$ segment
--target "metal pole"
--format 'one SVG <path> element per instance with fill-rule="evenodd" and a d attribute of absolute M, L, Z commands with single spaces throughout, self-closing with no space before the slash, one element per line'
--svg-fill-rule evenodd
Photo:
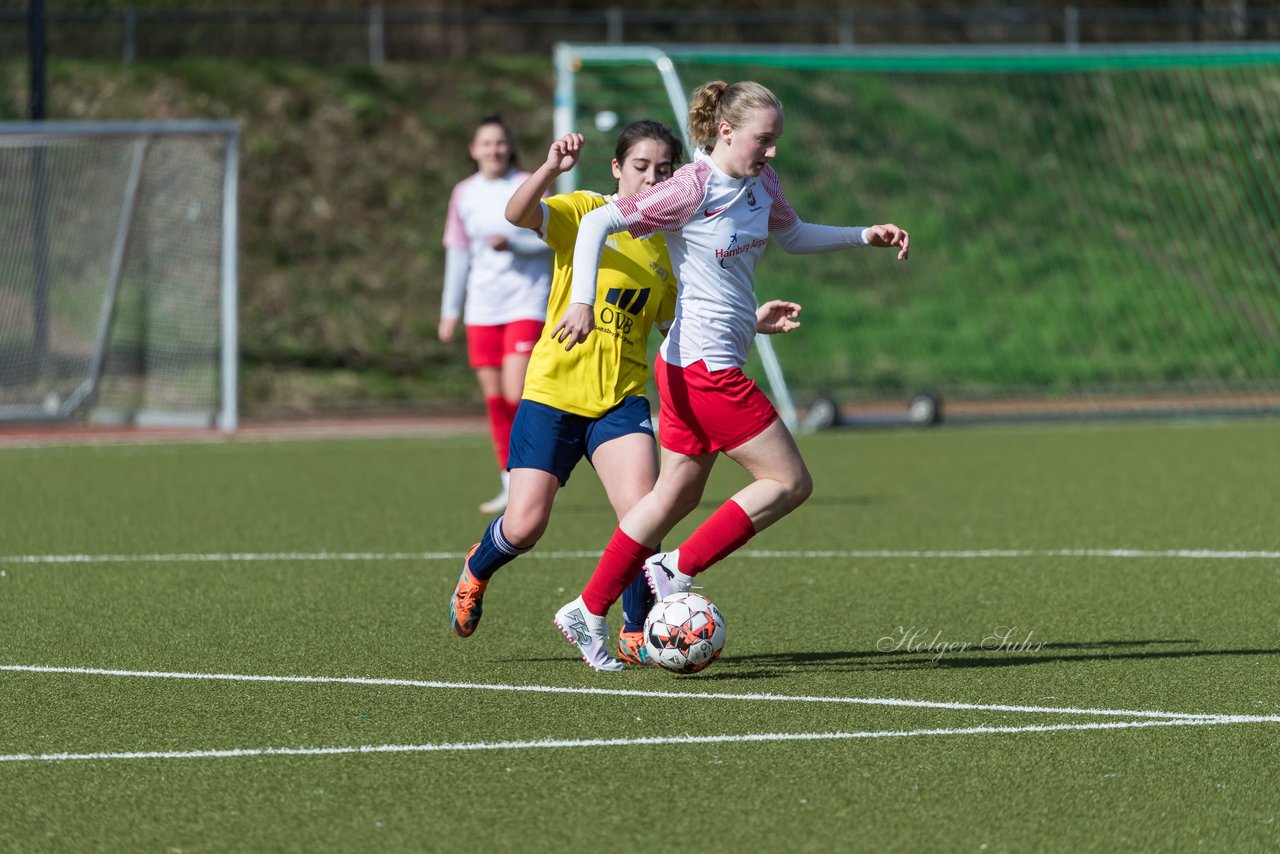
<path fill-rule="evenodd" d="M 37 374 L 43 374 L 47 367 L 49 350 L 49 265 L 47 187 L 47 173 L 44 148 L 38 143 L 33 149 L 31 161 L 33 246 L 33 314 L 32 355 Z M 44 121 L 46 112 L 45 96 L 46 22 L 43 0 L 30 0 L 28 14 L 30 79 L 28 113 L 32 121 Z"/>
<path fill-rule="evenodd" d="M 554 50 L 555 82 L 555 90 L 553 114 L 553 134 L 557 139 L 567 133 L 573 132 L 576 106 L 575 82 L 573 78 L 578 61 L 567 43 L 557 43 Z M 577 189 L 576 182 L 577 169 L 559 175 L 555 189 L 557 193 L 569 193 Z"/>
<path fill-rule="evenodd" d="M 607 30 L 607 41 L 611 44 L 621 44 L 624 40 L 624 13 L 622 8 L 618 6 L 611 6 L 606 10 Z"/>
<path fill-rule="evenodd" d="M 123 62 L 130 65 L 136 60 L 137 50 L 137 10 L 131 6 L 125 8 L 122 13 L 123 41 Z"/>
<path fill-rule="evenodd" d="M 838 41 L 841 46 L 852 46 L 856 43 L 854 13 L 852 10 L 841 10 L 838 15 Z"/>
<path fill-rule="evenodd" d="M 369 56 L 371 67 L 380 68 L 385 64 L 386 59 L 385 44 L 385 12 L 381 4 L 370 7 L 369 14 L 368 36 L 369 40 Z"/>
<path fill-rule="evenodd" d="M 30 0 L 28 10 L 28 25 L 29 69 L 30 73 L 28 115 L 31 120 L 43 120 L 45 116 L 45 106 L 46 78 L 45 70 L 46 54 L 46 20 L 43 0 Z"/>
<path fill-rule="evenodd" d="M 238 128 L 227 137 L 223 181 L 223 242 L 221 248 L 221 363 L 222 394 L 217 426 L 225 432 L 234 432 L 238 426 L 238 272 L 237 268 L 238 226 L 238 185 L 240 136 Z"/>

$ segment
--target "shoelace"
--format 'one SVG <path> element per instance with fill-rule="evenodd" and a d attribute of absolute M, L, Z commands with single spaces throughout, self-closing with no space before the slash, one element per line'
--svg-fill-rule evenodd
<path fill-rule="evenodd" d="M 461 587 L 457 594 L 458 605 L 469 608 L 473 606 L 477 597 L 480 592 L 480 586 L 477 584 L 469 584 Z"/>

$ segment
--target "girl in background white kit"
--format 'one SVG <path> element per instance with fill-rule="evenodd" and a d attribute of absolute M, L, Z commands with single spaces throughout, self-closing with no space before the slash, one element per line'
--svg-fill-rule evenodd
<path fill-rule="evenodd" d="M 451 193 L 443 242 L 446 249 L 446 269 L 438 336 L 443 343 L 453 341 L 460 318 L 465 318 L 469 362 L 478 379 L 485 401 L 502 484 L 500 494 L 480 506 L 482 513 L 499 514 L 507 507 L 507 462 L 512 423 L 522 395 L 525 369 L 543 327 L 551 279 L 551 253 L 546 244 L 530 231 L 509 224 L 504 213 L 509 199 L 530 174 L 515 168 L 516 155 L 512 133 L 497 115 L 484 118 L 476 128 L 469 151 L 478 171 L 457 184 Z"/>
<path fill-rule="evenodd" d="M 607 235 L 625 230 L 636 237 L 662 230 L 679 284 L 675 319 L 654 367 L 660 398 L 661 468 L 655 487 L 622 518 L 583 593 L 558 611 L 553 621 L 596 670 L 618 668 L 608 651 L 607 610 L 642 570 L 658 598 L 688 589 L 693 577 L 746 543 L 753 536 L 800 505 L 812 492 L 812 480 L 792 436 L 766 397 L 741 370 L 756 328 L 755 266 L 771 236 L 789 253 L 815 253 L 860 246 L 897 247 L 899 261 L 908 258 L 909 234 L 892 223 L 859 228 L 805 224 L 788 203 L 770 162 L 775 156 L 784 125 L 782 104 L 771 91 L 758 83 L 714 81 L 693 92 L 689 115 L 690 134 L 701 150 L 666 182 L 598 209 L 583 218 L 575 248 L 573 301 L 552 333 L 567 349 L 585 340 L 596 325 L 594 308 L 596 272 Z M 654 553 L 661 539 L 699 503 L 714 462 L 723 452 L 752 475 L 753 481 L 724 503 L 674 551 Z"/>

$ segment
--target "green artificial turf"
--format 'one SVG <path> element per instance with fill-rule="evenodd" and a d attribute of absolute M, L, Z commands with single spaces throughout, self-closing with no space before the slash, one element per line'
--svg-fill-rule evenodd
<path fill-rule="evenodd" d="M 725 656 L 705 673 L 685 678 L 646 668 L 600 675 L 585 668 L 549 621 L 554 610 L 580 590 L 614 522 L 589 466 L 575 472 L 542 543 L 491 583 L 480 632 L 464 642 L 448 632 L 448 600 L 463 553 L 486 525 L 475 509 L 497 483 L 482 437 L 0 449 L 0 851 L 218 851 L 639 850 L 1270 850 L 1280 844 L 1280 628 L 1274 606 L 1280 573 L 1274 485 L 1280 472 L 1280 421 L 825 433 L 800 440 L 817 485 L 811 501 L 701 578 L 729 622 Z M 746 478 L 725 460 L 712 478 L 704 505 L 669 538 L 673 546 Z M 378 752 L 290 755 L 263 750 L 364 747 Z M 1244 716 L 1235 722 L 1172 715 Z"/>

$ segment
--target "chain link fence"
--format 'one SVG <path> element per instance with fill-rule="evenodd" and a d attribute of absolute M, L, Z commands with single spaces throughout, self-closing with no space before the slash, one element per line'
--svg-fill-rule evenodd
<path fill-rule="evenodd" d="M 1262 8 L 1235 1 L 1199 8 L 997 8 L 956 11 L 824 11 L 792 10 L 731 12 L 722 10 L 650 11 L 616 7 L 598 11 L 518 9 L 500 11 L 357 9 L 208 10 L 143 8 L 47 9 L 48 50 L 58 58 L 118 59 L 124 62 L 203 58 L 381 65 L 386 62 L 421 62 L 515 53 L 548 53 L 556 42 L 646 43 L 811 44 L 853 47 L 904 44 L 1050 44 L 1083 45 L 1140 42 L 1280 40 L 1280 8 Z M 0 59 L 24 55 L 28 24 L 25 8 L 0 8 Z"/>

